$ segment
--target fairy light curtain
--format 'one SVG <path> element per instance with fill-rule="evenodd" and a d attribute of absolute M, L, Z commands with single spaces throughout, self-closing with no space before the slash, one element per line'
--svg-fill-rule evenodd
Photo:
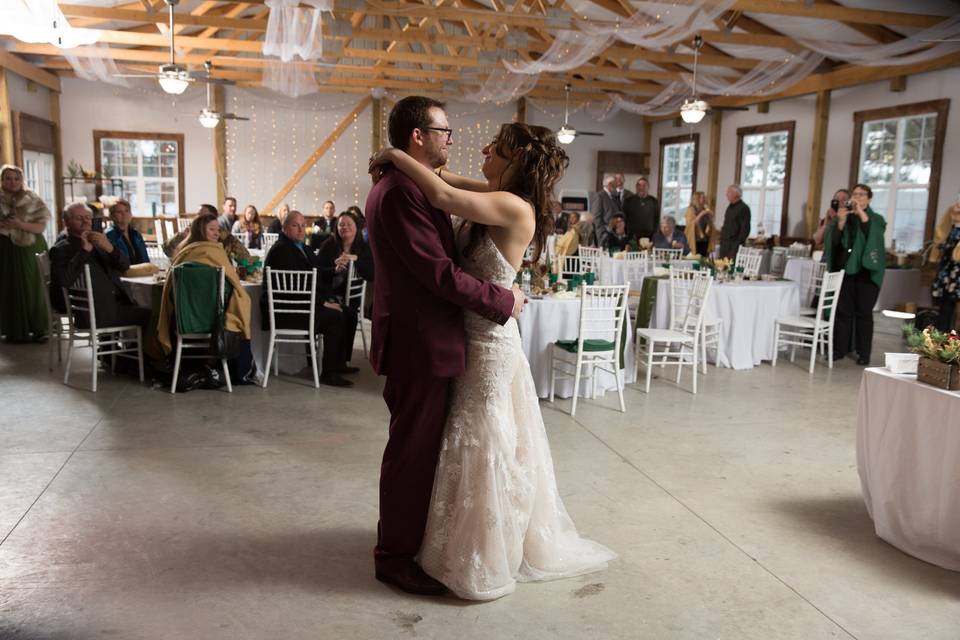
<path fill-rule="evenodd" d="M 482 179 L 481 169 L 483 162 L 482 148 L 494 139 L 502 124 L 514 120 L 516 112 L 514 104 L 479 106 L 467 103 L 451 101 L 447 103 L 446 111 L 450 126 L 454 131 L 452 139 L 453 144 L 449 147 L 447 168 L 456 174 Z"/>
<path fill-rule="evenodd" d="M 289 179 L 306 159 L 355 106 L 362 95 L 320 94 L 297 98 L 286 97 L 264 89 L 227 87 L 225 97 L 229 111 L 249 117 L 249 121 L 226 121 L 227 189 L 237 198 L 240 208 L 250 203 L 261 209 Z M 356 203 L 363 209 L 370 186 L 367 168 L 371 145 L 372 115 L 369 107 L 361 114 L 283 200 L 308 216 L 319 215 L 324 201 L 333 200 L 339 212 Z"/>

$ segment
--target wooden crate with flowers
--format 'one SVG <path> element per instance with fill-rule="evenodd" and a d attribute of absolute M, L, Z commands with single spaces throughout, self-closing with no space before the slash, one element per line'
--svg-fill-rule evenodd
<path fill-rule="evenodd" d="M 919 381 L 941 388 L 949 390 L 960 390 L 960 337 L 955 330 L 948 333 L 939 331 L 930 326 L 921 331 L 909 326 L 906 333 L 907 343 L 910 349 L 920 355 L 917 377 Z"/>

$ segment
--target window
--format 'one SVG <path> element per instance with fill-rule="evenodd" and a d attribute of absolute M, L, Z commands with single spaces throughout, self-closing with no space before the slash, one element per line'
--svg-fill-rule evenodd
<path fill-rule="evenodd" d="M 130 202 L 133 215 L 140 216 L 166 215 L 175 216 L 184 210 L 183 167 L 182 156 L 183 134 L 166 134 L 94 131 L 94 140 L 96 152 L 96 170 L 106 177 L 122 179 L 122 197 Z"/>
<path fill-rule="evenodd" d="M 870 207 L 887 220 L 886 245 L 907 252 L 922 250 L 925 240 L 930 239 L 936 216 L 936 204 L 944 133 L 949 99 L 929 102 L 855 113 L 855 146 L 851 171 L 851 182 L 861 182 L 870 186 L 874 194 Z"/>
<path fill-rule="evenodd" d="M 660 139 L 660 164 L 658 192 L 660 198 L 661 214 L 673 216 L 681 225 L 685 222 L 683 217 L 695 188 L 698 158 L 699 134 L 687 135 Z"/>
<path fill-rule="evenodd" d="M 738 162 L 735 181 L 741 185 L 743 201 L 751 208 L 751 236 L 757 236 L 761 223 L 766 236 L 786 236 L 789 187 L 791 163 L 795 122 L 786 122 L 738 129 Z"/>

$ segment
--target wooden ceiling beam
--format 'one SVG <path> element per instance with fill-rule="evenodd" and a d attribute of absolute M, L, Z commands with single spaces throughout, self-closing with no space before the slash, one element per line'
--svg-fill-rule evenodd
<path fill-rule="evenodd" d="M 848 22 L 843 22 L 844 25 L 871 39 L 880 44 L 889 44 L 901 40 L 903 36 L 896 32 L 882 25 L 864 24 Z M 820 4 L 830 6 L 842 6 L 834 0 L 816 0 L 816 4 Z"/>
<path fill-rule="evenodd" d="M 46 71 L 28 62 L 17 56 L 0 48 L 0 69 L 6 69 L 53 91 L 60 92 L 61 88 L 60 80 L 57 76 Z"/>

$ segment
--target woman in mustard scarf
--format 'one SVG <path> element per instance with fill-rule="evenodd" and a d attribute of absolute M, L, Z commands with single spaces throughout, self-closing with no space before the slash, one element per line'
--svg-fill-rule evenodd
<path fill-rule="evenodd" d="M 958 201 L 943 216 L 936 230 L 932 249 L 929 258 L 929 262 L 939 265 L 931 293 L 934 304 L 940 308 L 936 325 L 940 331 L 949 331 L 955 327 L 959 318 L 955 317 L 955 311 L 960 301 L 960 201 Z"/>
<path fill-rule="evenodd" d="M 873 329 L 873 312 L 883 280 L 885 267 L 885 219 L 871 209 L 872 191 L 868 185 L 858 184 L 853 187 L 849 208 L 841 208 L 836 218 L 828 224 L 824 237 L 824 247 L 827 270 L 833 272 L 843 270 L 845 274 L 837 303 L 834 330 L 834 360 L 841 359 L 849 352 L 854 336 L 859 365 L 868 365 L 870 361 Z"/>
<path fill-rule="evenodd" d="M 49 328 L 47 309 L 43 296 L 47 294 L 37 263 L 36 254 L 46 252 L 47 246 L 43 234 L 51 213 L 43 202 L 34 192 L 24 188 L 22 169 L 11 165 L 3 165 L 0 169 L 0 338 L 12 342 L 39 341 L 47 335 Z"/>

